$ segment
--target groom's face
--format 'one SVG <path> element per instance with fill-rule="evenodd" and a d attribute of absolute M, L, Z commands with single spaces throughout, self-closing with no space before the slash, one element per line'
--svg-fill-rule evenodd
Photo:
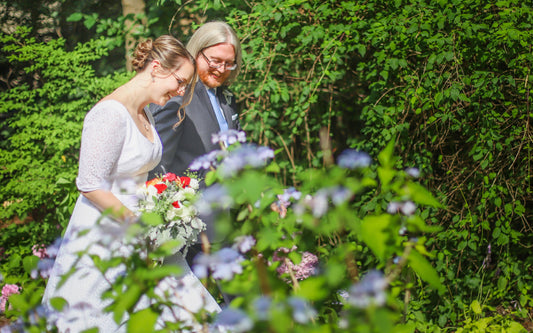
<path fill-rule="evenodd" d="M 233 46 L 227 43 L 222 43 L 203 49 L 196 58 L 197 70 L 200 80 L 209 88 L 215 88 L 221 86 L 229 77 L 231 73 L 227 68 L 232 66 L 235 62 L 235 52 Z"/>

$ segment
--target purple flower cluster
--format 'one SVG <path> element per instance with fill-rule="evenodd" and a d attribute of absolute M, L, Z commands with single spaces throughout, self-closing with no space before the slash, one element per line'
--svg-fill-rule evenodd
<path fill-rule="evenodd" d="M 211 140 L 213 144 L 221 143 L 225 143 L 229 145 L 231 145 L 237 142 L 245 143 L 246 141 L 246 135 L 244 131 L 239 131 L 232 129 L 228 129 L 230 130 L 220 132 L 215 134 L 212 134 L 212 140 Z"/>
<path fill-rule="evenodd" d="M 338 156 L 337 160 L 337 164 L 341 167 L 345 168 L 350 169 L 364 168 L 370 166 L 371 162 L 372 162 L 371 158 L 367 153 L 359 151 L 352 149 L 346 149 Z"/>
<path fill-rule="evenodd" d="M 371 305 L 381 306 L 385 304 L 386 298 L 385 290 L 387 286 L 387 282 L 386 279 L 380 271 L 376 270 L 372 270 L 365 275 L 361 280 L 350 288 L 348 295 L 348 302 L 355 307 L 360 308 L 366 308 Z"/>
<path fill-rule="evenodd" d="M 20 288 L 18 285 L 14 284 L 5 284 L 2 288 L 1 294 L 0 297 L 0 311 L 5 312 L 6 310 L 6 305 L 9 297 L 14 294 L 19 294 L 20 292 Z"/>
<path fill-rule="evenodd" d="M 280 252 L 287 253 L 294 251 L 296 248 L 295 246 L 290 250 L 286 248 L 281 248 L 276 251 L 273 256 L 273 261 L 278 261 L 282 263 L 275 269 L 279 275 L 288 274 L 291 270 L 297 280 L 303 280 L 313 275 L 317 272 L 318 261 L 318 257 L 310 252 L 304 251 L 302 255 L 302 259 L 299 264 L 295 264 L 289 259 L 285 256 L 278 255 Z"/>
<path fill-rule="evenodd" d="M 237 251 L 231 248 L 224 248 L 219 251 L 211 255 L 205 254 L 199 254 L 194 259 L 192 269 L 199 278 L 203 278 L 207 277 L 210 271 L 213 279 L 231 280 L 234 274 L 242 274 L 242 269 L 241 262 L 244 261 L 244 257 Z"/>

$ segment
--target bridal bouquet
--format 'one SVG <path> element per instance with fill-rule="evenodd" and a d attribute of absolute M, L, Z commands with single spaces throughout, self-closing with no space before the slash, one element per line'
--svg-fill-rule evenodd
<path fill-rule="evenodd" d="M 184 176 L 180 177 L 172 173 L 167 173 L 165 175 L 148 180 L 141 188 L 138 193 L 140 199 L 138 204 L 139 212 L 144 213 L 153 213 L 157 214 L 162 218 L 164 223 L 150 228 L 148 235 L 148 239 L 155 247 L 159 247 L 164 243 L 171 240 L 176 240 L 180 242 L 180 246 L 174 248 L 173 254 L 184 249 L 184 253 L 190 245 L 196 242 L 198 236 L 206 227 L 205 223 L 198 217 L 198 212 L 194 206 L 193 203 L 196 198 L 199 186 L 199 182 L 196 178 Z"/>

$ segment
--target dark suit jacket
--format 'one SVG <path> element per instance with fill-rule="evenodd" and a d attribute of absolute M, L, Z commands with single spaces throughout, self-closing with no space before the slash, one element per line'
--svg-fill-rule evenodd
<path fill-rule="evenodd" d="M 178 121 L 177 113 L 182 101 L 182 97 L 178 96 L 171 99 L 163 107 L 153 104 L 149 106 L 155 120 L 155 126 L 163 145 L 163 154 L 160 164 L 150 172 L 150 179 L 157 175 L 172 172 L 181 176 L 194 159 L 220 147 L 211 142 L 212 134 L 219 133 L 220 129 L 205 86 L 200 80 L 196 85 L 191 103 L 185 109 L 185 118 L 176 128 L 172 128 Z M 228 124 L 229 129 L 241 130 L 234 96 L 226 97 L 223 91 L 228 89 L 220 86 L 217 90 L 217 97 Z M 202 170 L 197 175 L 203 179 L 207 170 Z"/>
<path fill-rule="evenodd" d="M 220 128 L 205 86 L 200 80 L 196 85 L 191 103 L 185 107 L 185 118 L 176 128 L 172 128 L 178 121 L 177 113 L 182 101 L 182 97 L 178 96 L 171 99 L 162 107 L 158 105 L 152 104 L 148 107 L 155 120 L 155 126 L 163 145 L 163 152 L 160 164 L 149 173 L 149 179 L 170 172 L 182 177 L 193 160 L 198 157 L 220 148 L 220 146 L 211 142 L 212 134 L 220 132 Z M 221 109 L 224 113 L 229 129 L 241 130 L 234 96 L 226 98 L 224 92 L 227 88 L 219 87 L 216 93 Z M 215 235 L 214 224 L 214 215 L 200 216 L 207 226 L 207 235 L 210 241 L 221 241 Z M 200 170 L 197 174 L 199 178 L 204 179 L 208 170 Z M 200 187 L 205 189 L 205 183 L 201 180 Z"/>

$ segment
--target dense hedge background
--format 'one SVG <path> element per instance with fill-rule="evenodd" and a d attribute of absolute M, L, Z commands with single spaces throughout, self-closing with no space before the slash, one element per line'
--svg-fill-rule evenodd
<path fill-rule="evenodd" d="M 533 64 L 533 4 L 529 1 L 514 0 L 504 1 L 459 0 L 423 1 L 272 0 L 243 2 L 198 0 L 185 3 L 168 1 L 147 2 L 148 22 L 138 38 L 158 35 L 169 31 L 186 41 L 191 32 L 204 20 L 226 19 L 240 35 L 244 51 L 244 67 L 239 80 L 232 86 L 241 107 L 241 121 L 251 140 L 277 149 L 282 181 L 288 185 L 299 185 L 296 175 L 308 168 L 321 168 L 330 157 L 322 153 L 330 146 L 335 155 L 347 147 L 357 148 L 376 156 L 391 139 L 396 139 L 397 168 L 419 167 L 423 181 L 447 206 L 428 222 L 443 227 L 429 242 L 435 255 L 434 262 L 448 291 L 441 299 L 421 288 L 414 292 L 409 315 L 443 327 L 453 327 L 478 314 L 470 306 L 475 300 L 483 305 L 483 315 L 511 313 L 524 322 L 532 318 L 533 258 L 530 254 L 533 244 L 531 176 L 532 133 L 531 128 L 531 68 Z M 82 118 L 95 102 L 129 77 L 123 67 L 116 67 L 117 59 L 123 59 L 121 21 L 111 20 L 91 7 L 78 7 L 83 14 L 73 21 L 61 20 L 63 37 L 33 31 L 1 34 L 2 93 L 0 99 L 1 130 L 0 157 L 0 219 L 4 226 L 0 246 L 5 250 L 2 265 L 8 265 L 10 255 L 27 251 L 29 243 L 50 242 L 61 230 L 49 226 L 66 224 L 76 193 L 72 183 L 77 171 L 77 155 Z M 31 216 L 33 227 L 25 231 L 9 222 Z M 361 209 L 375 209 L 379 199 L 367 201 Z"/>

